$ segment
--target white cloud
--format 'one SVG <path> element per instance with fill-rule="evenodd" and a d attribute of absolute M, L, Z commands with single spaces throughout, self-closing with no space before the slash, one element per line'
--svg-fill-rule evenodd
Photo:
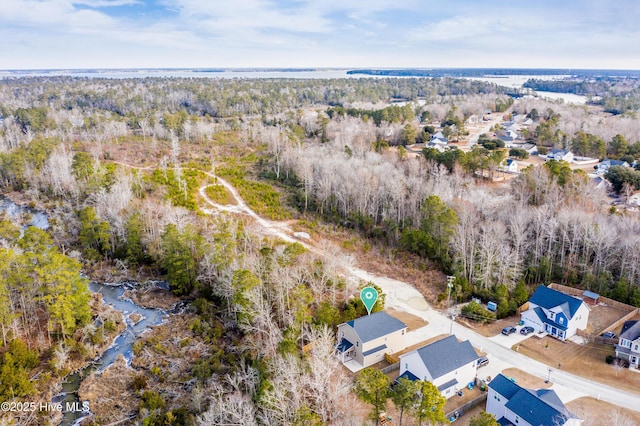
<path fill-rule="evenodd" d="M 94 8 L 112 7 L 127 6 L 131 5 L 140 4 L 140 0 L 72 0 L 72 3 L 76 5 L 82 5 Z"/>

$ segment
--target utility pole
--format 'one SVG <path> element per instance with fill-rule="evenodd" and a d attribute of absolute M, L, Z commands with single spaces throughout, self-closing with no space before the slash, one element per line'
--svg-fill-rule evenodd
<path fill-rule="evenodd" d="M 447 310 L 451 316 L 450 336 L 452 334 L 453 322 L 456 319 L 452 311 L 451 313 L 450 300 L 451 293 L 453 286 L 453 284 L 455 280 L 455 276 L 447 276 L 447 286 L 448 290 L 447 303 Z"/>

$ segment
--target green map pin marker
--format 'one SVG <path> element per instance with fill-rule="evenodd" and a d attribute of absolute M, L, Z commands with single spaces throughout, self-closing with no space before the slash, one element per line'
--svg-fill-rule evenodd
<path fill-rule="evenodd" d="M 361 290 L 360 295 L 361 299 L 367 310 L 368 314 L 370 314 L 372 309 L 376 302 L 378 298 L 378 293 L 376 289 L 372 287 L 366 287 Z"/>

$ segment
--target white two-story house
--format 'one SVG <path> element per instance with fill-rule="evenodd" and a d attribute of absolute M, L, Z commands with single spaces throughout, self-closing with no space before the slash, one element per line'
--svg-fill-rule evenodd
<path fill-rule="evenodd" d="M 399 378 L 403 377 L 412 380 L 424 380 L 431 381 L 446 398 L 450 398 L 459 390 L 464 388 L 471 382 L 475 381 L 477 367 L 478 355 L 469 341 L 460 342 L 452 335 L 400 356 L 400 373 Z"/>
<path fill-rule="evenodd" d="M 382 311 L 355 319 L 338 325 L 336 354 L 344 364 L 354 360 L 357 364 L 355 370 L 367 367 L 384 360 L 384 353 L 393 354 L 406 348 L 405 337 L 407 326 L 403 322 Z"/>
<path fill-rule="evenodd" d="M 521 319 L 525 326 L 532 326 L 536 332 L 545 332 L 552 336 L 561 340 L 565 340 L 575 335 L 578 330 L 584 330 L 587 326 L 589 314 L 589 307 L 580 299 L 544 286 L 539 286 L 529 300 L 529 309 L 521 313 Z"/>
<path fill-rule="evenodd" d="M 629 367 L 638 369 L 640 364 L 640 321 L 626 321 L 623 326 L 619 339 L 619 343 L 617 344 L 615 349 L 616 357 L 624 359 L 629 362 Z"/>
<path fill-rule="evenodd" d="M 534 390 L 523 388 L 500 373 L 489 383 L 488 388 L 486 411 L 495 416 L 500 425 L 535 426 L 580 426 L 583 421 L 567 409 L 554 391 L 549 389 L 542 389 Z"/>

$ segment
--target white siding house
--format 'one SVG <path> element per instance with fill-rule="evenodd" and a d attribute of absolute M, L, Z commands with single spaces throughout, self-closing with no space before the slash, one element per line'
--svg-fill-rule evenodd
<path fill-rule="evenodd" d="M 624 359 L 629 362 L 629 368 L 634 369 L 640 368 L 640 321 L 626 321 L 623 326 L 622 331 L 619 337 L 619 342 L 615 349 L 616 357 Z"/>
<path fill-rule="evenodd" d="M 362 369 L 383 360 L 385 353 L 392 354 L 406 348 L 405 337 L 407 326 L 403 322 L 383 312 L 378 312 L 338 325 L 336 353 L 343 363 L 354 360 Z"/>
<path fill-rule="evenodd" d="M 432 382 L 446 398 L 453 396 L 459 390 L 464 388 L 471 382 L 475 381 L 478 356 L 469 341 L 459 342 L 456 337 L 452 335 L 400 356 L 400 376 L 414 380 L 426 380 Z"/>

